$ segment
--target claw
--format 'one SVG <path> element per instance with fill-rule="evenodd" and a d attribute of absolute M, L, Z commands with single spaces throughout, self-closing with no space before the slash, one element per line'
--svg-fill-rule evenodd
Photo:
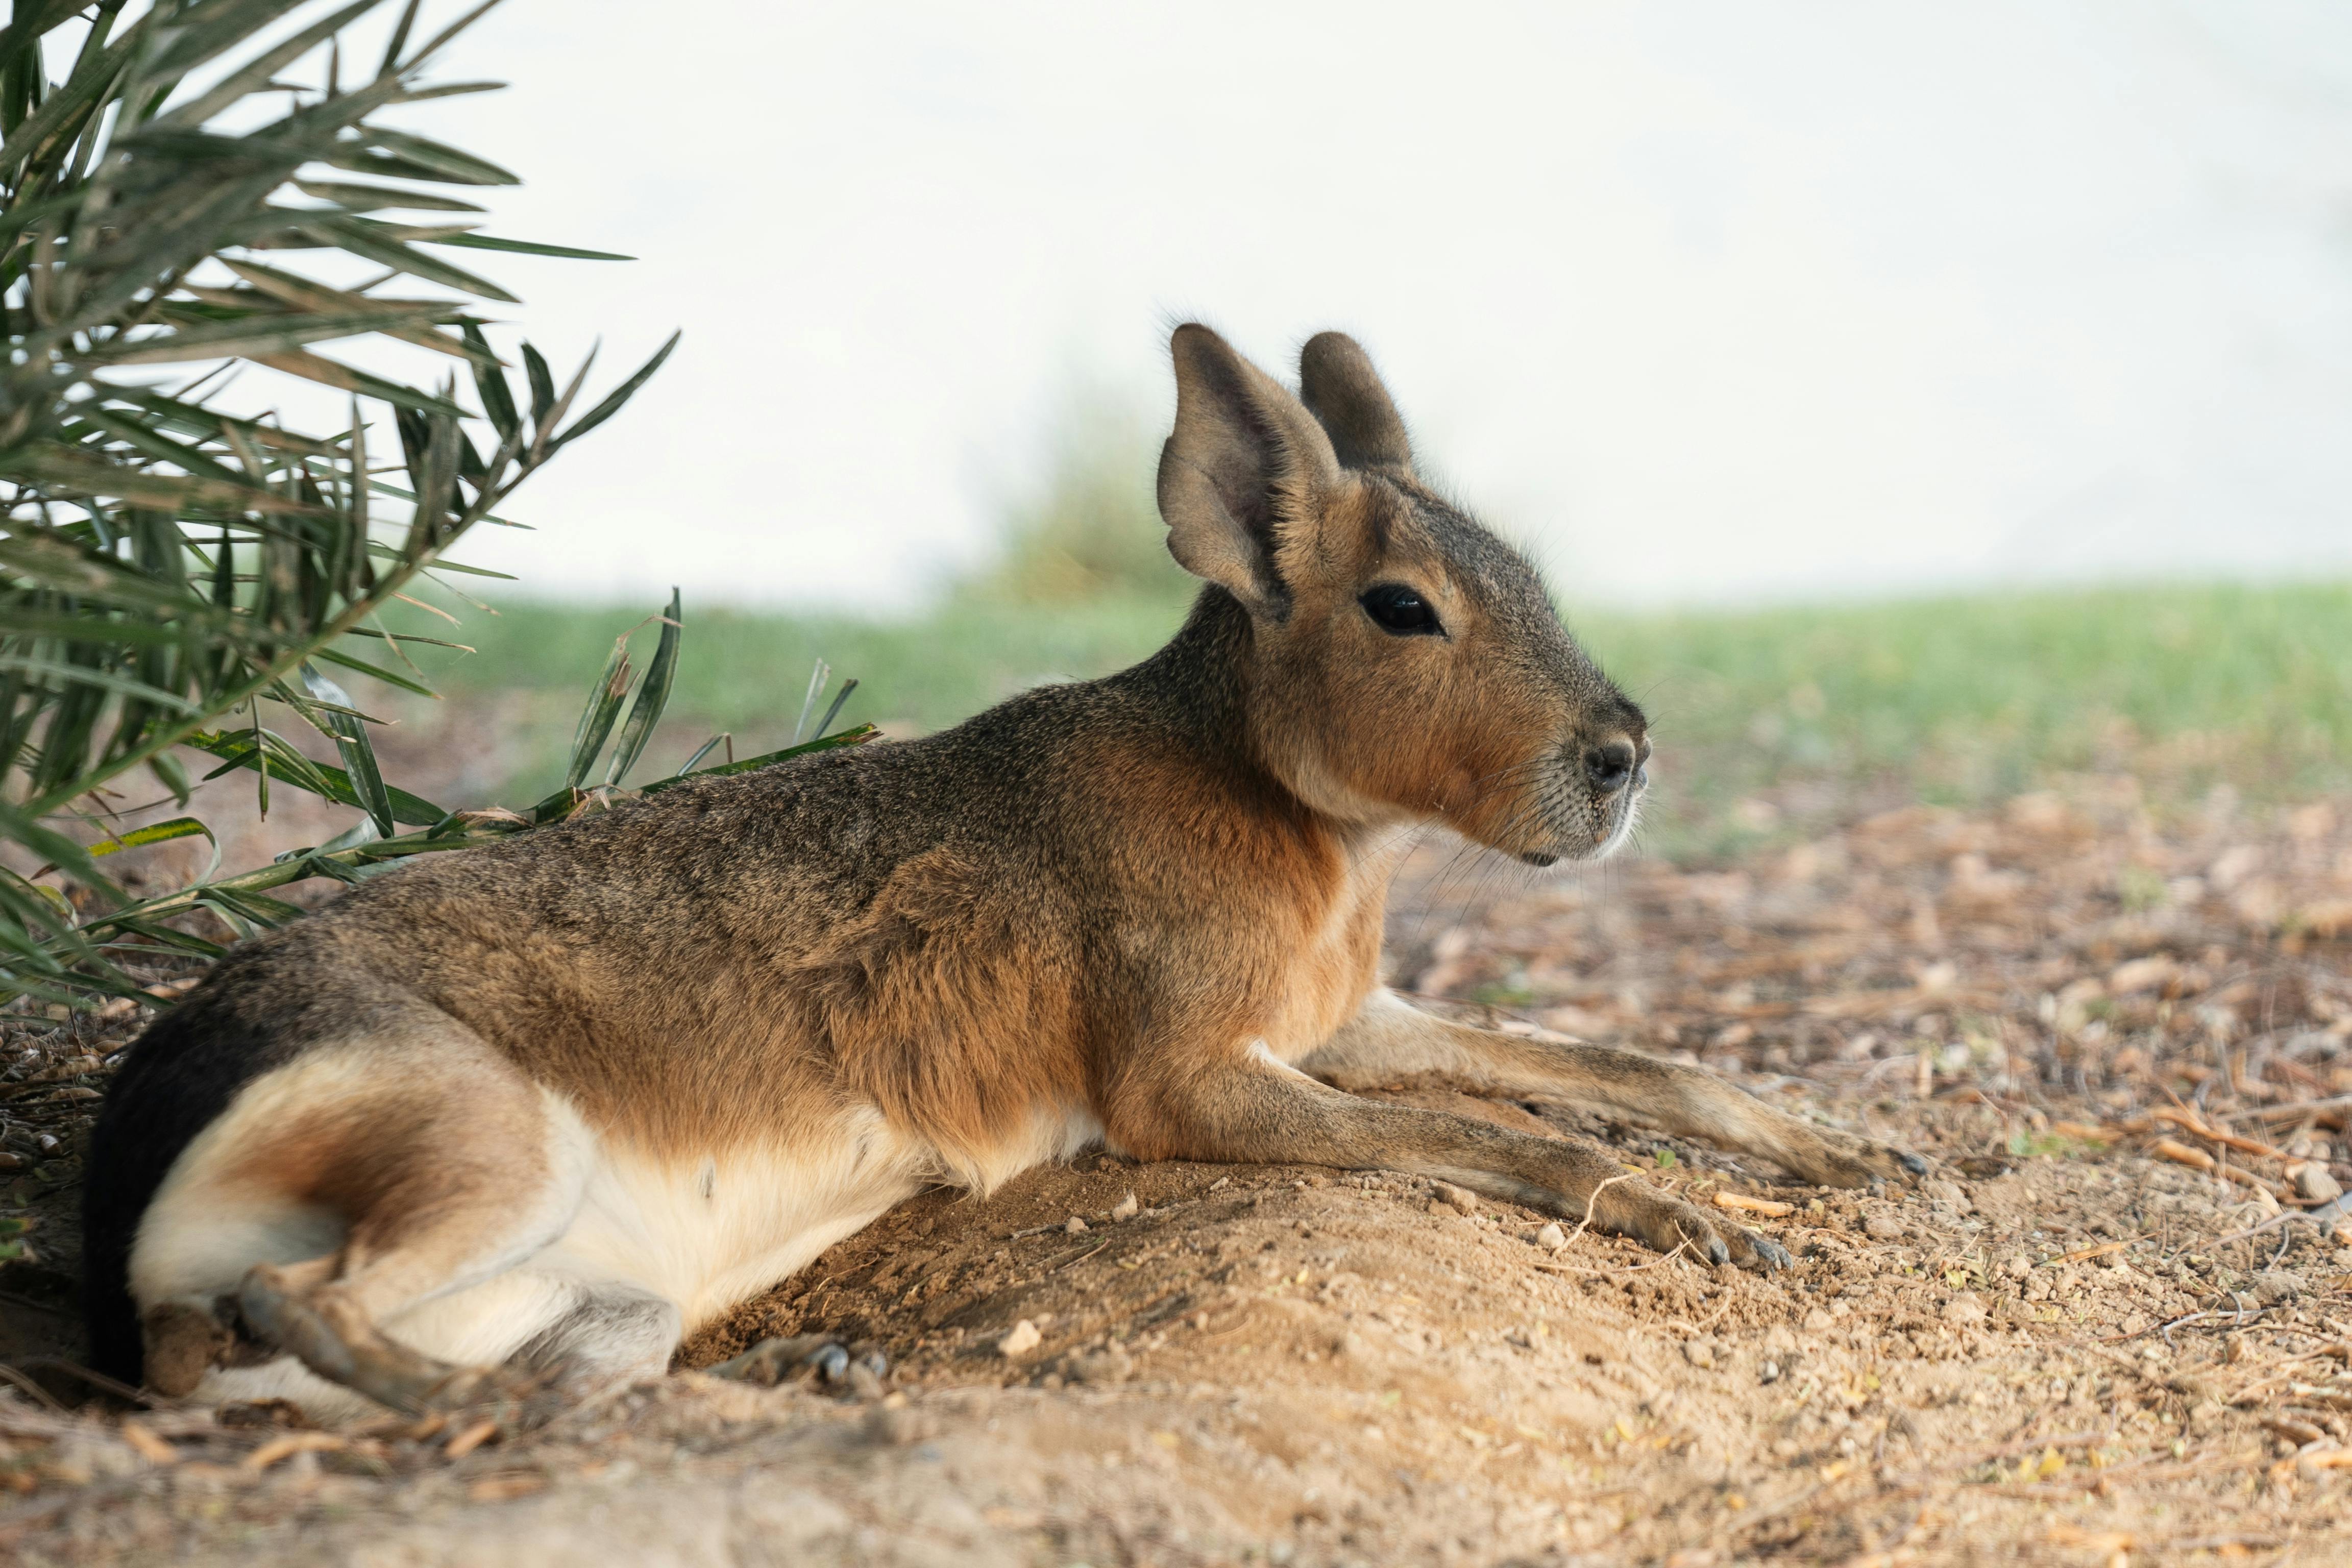
<path fill-rule="evenodd" d="M 845 1375 L 850 1363 L 847 1352 L 826 1335 L 807 1335 L 763 1341 L 740 1355 L 708 1369 L 711 1375 L 772 1386 L 799 1373 L 803 1368 L 813 1368 L 824 1382 L 836 1382 Z"/>
<path fill-rule="evenodd" d="M 1728 1262 L 1729 1255 L 1727 1245 L 1718 1237 L 1709 1237 L 1708 1242 L 1708 1254 L 1712 1264 L 1720 1265 Z"/>
<path fill-rule="evenodd" d="M 1752 1238 L 1755 1250 L 1767 1266 L 1773 1268 L 1783 1268 L 1790 1267 L 1793 1261 L 1790 1253 L 1782 1247 L 1768 1238 L 1759 1236 Z"/>
<path fill-rule="evenodd" d="M 1897 1152 L 1897 1158 L 1906 1172 L 1914 1175 L 1925 1175 L 1929 1168 L 1927 1162 L 1921 1156 L 1906 1152 Z"/>

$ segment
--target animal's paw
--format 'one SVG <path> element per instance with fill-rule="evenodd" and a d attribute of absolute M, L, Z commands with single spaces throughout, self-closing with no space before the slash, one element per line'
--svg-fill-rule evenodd
<path fill-rule="evenodd" d="M 843 1386 L 859 1396 L 879 1396 L 888 1361 L 878 1349 L 853 1357 L 850 1348 L 831 1335 L 814 1334 L 765 1340 L 732 1359 L 706 1369 L 710 1375 L 772 1387 L 787 1381 L 810 1380 Z"/>
<path fill-rule="evenodd" d="M 1609 1228 L 1633 1237 L 1663 1254 L 1681 1250 L 1704 1265 L 1731 1264 L 1759 1273 L 1789 1267 L 1793 1262 L 1787 1250 L 1769 1238 L 1706 1212 L 1685 1201 L 1643 1186 L 1604 1194 L 1602 1202 L 1616 1198 L 1604 1220 Z"/>
<path fill-rule="evenodd" d="M 1792 1174 L 1811 1184 L 1843 1189 L 1880 1188 L 1891 1180 L 1907 1184 L 1926 1175 L 1929 1168 L 1927 1161 L 1919 1155 L 1833 1129 L 1807 1127 L 1808 1138 L 1789 1151 L 1784 1162 Z"/>
<path fill-rule="evenodd" d="M 547 1390 L 549 1378 L 541 1373 L 529 1373 L 514 1366 L 462 1366 L 426 1390 L 422 1402 L 426 1411 L 479 1411 L 487 1415 L 497 1415 L 503 1411 L 518 1411 Z"/>

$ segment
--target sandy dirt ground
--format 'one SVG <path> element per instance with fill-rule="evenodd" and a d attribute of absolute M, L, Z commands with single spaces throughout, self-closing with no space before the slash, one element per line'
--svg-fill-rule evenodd
<path fill-rule="evenodd" d="M 312 1432 L 268 1407 L 207 1413 L 93 1397 L 73 1362 L 71 1214 L 89 1109 L 135 1020 L 8 1024 L 0 1069 L 0 1214 L 28 1217 L 30 1257 L 0 1268 L 0 1558 L 30 1563 L 290 1563 L 1526 1564 L 2347 1563 L 2352 1542 L 2352 1225 L 2334 1193 L 2352 1181 L 2352 816 L 2345 803 L 2155 813 L 2123 782 L 2090 780 L 1974 815 L 1910 807 L 1702 872 L 1635 860 L 1562 880 L 1465 890 L 1448 854 L 1431 851 L 1391 933 L 1397 983 L 1437 1005 L 1702 1062 L 1786 1108 L 1917 1149 L 1935 1167 L 1916 1189 L 1857 1194 L 1790 1185 L 1769 1168 L 1550 1104 L 1489 1102 L 1433 1080 L 1381 1091 L 1526 1129 L 1601 1138 L 1645 1178 L 1739 1210 L 1798 1258 L 1772 1278 L 1706 1268 L 1423 1181 L 1378 1172 L 1131 1163 L 1103 1153 L 1031 1173 L 985 1200 L 940 1192 L 916 1198 L 688 1343 L 677 1372 L 514 1436 L 461 1425 Z M 738 1382 L 699 1373 L 770 1337 L 811 1333 L 887 1356 L 887 1374 Z"/>

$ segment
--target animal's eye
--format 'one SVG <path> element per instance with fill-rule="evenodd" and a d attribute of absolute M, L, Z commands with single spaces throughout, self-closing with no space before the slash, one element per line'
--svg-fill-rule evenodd
<path fill-rule="evenodd" d="M 1360 601 L 1368 615 L 1384 630 L 1393 635 L 1436 635 L 1444 630 L 1433 610 L 1415 590 L 1398 583 L 1375 585 L 1362 595 Z"/>

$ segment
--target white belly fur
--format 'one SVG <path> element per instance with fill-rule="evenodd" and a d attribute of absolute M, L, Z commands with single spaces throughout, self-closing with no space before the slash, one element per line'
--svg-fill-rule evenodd
<path fill-rule="evenodd" d="M 620 1281 L 677 1303 L 688 1331 L 799 1270 L 816 1256 L 928 1184 L 962 1185 L 983 1192 L 1037 1163 L 1068 1157 L 1102 1137 L 1100 1124 L 1084 1111 L 1041 1115 L 976 1165 L 947 1163 L 934 1148 L 897 1134 L 873 1108 L 846 1110 L 809 1149 L 740 1149 L 687 1162 L 652 1160 L 600 1138 L 577 1215 L 564 1235 L 527 1267 L 588 1283 Z"/>
<path fill-rule="evenodd" d="M 685 1162 L 652 1159 L 599 1139 L 577 1214 L 564 1235 L 527 1266 L 588 1283 L 622 1282 L 678 1304 L 689 1330 L 793 1273 L 830 1245 L 857 1230 L 938 1175 L 937 1163 L 891 1132 L 877 1112 L 861 1108 L 805 1149 L 740 1149 Z"/>

